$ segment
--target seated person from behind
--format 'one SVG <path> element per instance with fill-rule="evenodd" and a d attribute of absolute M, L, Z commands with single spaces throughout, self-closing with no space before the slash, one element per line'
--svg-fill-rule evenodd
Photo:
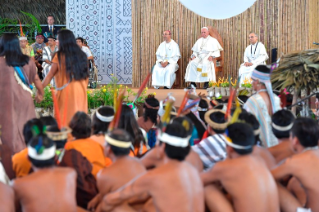
<path fill-rule="evenodd" d="M 227 156 L 225 138 L 224 134 L 228 124 L 229 124 L 230 120 L 225 118 L 225 112 L 221 110 L 214 109 L 208 111 L 205 115 L 205 119 L 208 125 L 208 129 L 209 136 L 201 141 L 197 145 L 192 146 L 192 150 L 196 152 L 199 156 L 204 166 L 205 171 L 206 170 L 212 167 L 220 161 L 224 160 Z"/>
<path fill-rule="evenodd" d="M 166 212 L 204 212 L 204 198 L 202 182 L 201 182 L 198 171 L 191 165 L 184 161 L 190 150 L 189 141 L 186 130 L 181 125 L 176 123 L 166 125 L 166 131 L 160 134 L 158 138 L 161 147 L 159 154 L 165 155 L 164 164 L 143 174 L 111 194 L 106 195 L 103 199 L 101 206 L 101 210 L 109 211 L 116 207 L 120 211 L 128 211 L 129 206 L 124 203 L 132 198 L 142 200 L 152 197 L 152 203 L 157 211 Z"/>
<path fill-rule="evenodd" d="M 41 134 L 31 140 L 28 145 L 28 156 L 30 161 L 31 161 L 34 173 L 19 179 L 14 180 L 12 186 L 15 192 L 17 203 L 21 204 L 22 211 L 27 212 L 41 212 L 45 211 L 47 212 L 66 211 L 75 212 L 77 209 L 75 196 L 76 180 L 76 172 L 69 168 L 64 168 L 54 167 L 56 154 L 55 156 L 56 147 L 54 142 L 45 135 Z"/>
<path fill-rule="evenodd" d="M 295 118 L 291 111 L 283 109 L 278 111 L 272 115 L 272 131 L 278 140 L 279 144 L 276 145 L 269 148 L 268 149 L 271 154 L 275 157 L 277 163 L 278 163 L 287 158 L 293 155 L 294 153 L 291 147 L 290 140 L 290 132 L 294 122 Z"/>
<path fill-rule="evenodd" d="M 17 178 L 26 176 L 27 175 L 32 171 L 32 167 L 31 163 L 28 159 L 27 157 L 28 153 L 28 148 L 25 148 L 25 149 L 13 155 L 12 159 L 13 171 L 14 171 Z M 24 125 L 23 131 L 24 139 L 27 146 L 29 142 L 33 137 L 34 129 L 35 127 L 42 132 L 43 128 L 43 123 L 38 119 L 35 118 L 30 120 Z"/>
<path fill-rule="evenodd" d="M 260 125 L 258 121 L 254 115 L 248 112 L 242 112 L 241 114 L 240 112 L 238 119 L 252 126 L 252 127 L 254 131 L 255 140 L 255 144 L 253 148 L 253 155 L 256 155 L 260 157 L 264 160 L 267 165 L 267 166 L 270 170 L 272 168 L 276 165 L 276 161 L 275 159 L 268 150 L 268 149 L 259 145 L 261 144 L 259 136 L 260 132 Z"/>
<path fill-rule="evenodd" d="M 227 137 L 226 141 L 227 145 L 227 159 L 217 163 L 208 171 L 201 174 L 202 180 L 205 186 L 205 199 L 210 211 L 222 211 L 224 212 L 233 211 L 280 212 L 277 187 L 275 181 L 272 176 L 264 161 L 261 157 L 252 154 L 255 141 L 255 137 L 253 132 L 253 128 L 249 125 L 244 123 L 234 123 L 227 127 Z M 230 197 L 231 196 L 232 204 L 217 186 L 211 183 L 220 183 Z"/>
<path fill-rule="evenodd" d="M 100 144 L 103 148 L 104 150 L 105 144 L 105 135 L 107 132 L 109 125 L 113 119 L 114 117 L 114 110 L 112 107 L 108 106 L 103 106 L 99 108 L 98 108 L 92 116 L 92 131 L 93 135 L 90 138 Z M 105 165 L 108 166 L 113 163 L 112 162 L 110 158 L 106 157 L 105 159 L 106 163 Z"/>
<path fill-rule="evenodd" d="M 158 167 L 164 164 L 164 155 L 159 155 L 158 153 L 160 150 L 161 146 L 155 144 L 154 148 L 150 149 L 141 159 L 141 161 L 146 168 L 149 169 L 156 167 Z M 171 123 L 176 123 L 180 124 L 184 127 L 187 132 L 187 136 L 190 138 L 192 134 L 194 127 L 193 123 L 190 120 L 190 119 L 184 116 L 180 116 L 172 119 Z M 190 150 L 190 152 L 185 159 L 186 162 L 188 162 L 196 168 L 199 172 L 203 171 L 203 164 L 200 158 L 197 153 L 192 150 Z"/>
<path fill-rule="evenodd" d="M 137 122 L 140 128 L 142 128 L 147 133 L 155 126 L 157 125 L 158 119 L 159 118 L 158 114 L 159 106 L 159 102 L 155 97 L 154 95 L 148 95 L 148 96 L 145 100 L 143 107 L 143 116 L 139 117 L 137 120 Z"/>
<path fill-rule="evenodd" d="M 122 105 L 122 108 L 118 126 L 119 129 L 122 129 L 129 133 L 132 138 L 132 142 L 130 156 L 135 157 L 139 157 L 145 153 L 148 149 L 148 145 L 147 144 L 141 128 L 139 128 L 139 126 L 137 122 L 132 109 L 127 105 Z"/>
<path fill-rule="evenodd" d="M 113 163 L 108 167 L 103 169 L 98 173 L 97 178 L 97 184 L 99 193 L 89 204 L 87 208 L 91 210 L 97 207 L 104 195 L 105 195 L 116 190 L 138 176 L 145 173 L 146 169 L 140 161 L 134 157 L 129 156 L 130 152 L 130 148 L 132 141 L 131 136 L 125 131 L 121 129 L 116 129 L 108 133 L 105 137 L 105 155 L 112 159 Z"/>
<path fill-rule="evenodd" d="M 105 144 L 105 134 L 107 133 L 109 125 L 114 118 L 114 110 L 112 107 L 108 106 L 103 106 L 99 108 L 98 108 L 92 116 L 92 129 L 93 135 L 90 137 L 97 142 L 104 148 Z"/>
<path fill-rule="evenodd" d="M 273 177 L 279 182 L 288 176 L 293 176 L 289 183 L 290 184 L 294 184 L 294 189 L 290 192 L 283 186 L 278 183 L 278 188 L 280 200 L 280 204 L 282 211 L 319 211 L 319 204 L 318 200 L 319 196 L 319 189 L 317 185 L 319 178 L 319 151 L 318 147 L 319 131 L 319 127 L 316 121 L 312 119 L 302 117 L 304 118 L 297 118 L 294 122 L 290 135 L 290 144 L 295 154 L 289 158 L 288 158 L 279 166 L 272 170 Z"/>
<path fill-rule="evenodd" d="M 91 120 L 87 114 L 83 112 L 77 112 L 73 117 L 69 125 L 72 131 L 73 140 L 69 141 L 64 145 L 66 150 L 74 149 L 80 152 L 83 156 L 87 158 L 88 160 L 93 166 L 92 173 L 95 177 L 100 170 L 105 167 L 105 159 L 103 151 L 103 147 L 97 142 L 90 138 L 91 134 Z"/>

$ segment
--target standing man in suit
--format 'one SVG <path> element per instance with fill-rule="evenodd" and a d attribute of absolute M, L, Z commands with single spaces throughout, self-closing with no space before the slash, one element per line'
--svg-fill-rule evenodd
<path fill-rule="evenodd" d="M 44 38 L 45 43 L 49 42 L 48 41 L 48 38 L 50 35 L 55 38 L 56 38 L 57 32 L 58 32 L 60 28 L 54 25 L 54 19 L 53 15 L 50 15 L 47 17 L 47 21 L 48 25 L 43 28 L 42 32 L 45 38 Z"/>

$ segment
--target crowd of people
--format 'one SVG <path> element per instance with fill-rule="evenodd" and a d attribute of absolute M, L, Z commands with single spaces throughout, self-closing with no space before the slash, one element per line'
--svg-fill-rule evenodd
<path fill-rule="evenodd" d="M 43 61 L 44 77 L 42 81 L 37 73 L 36 64 L 31 54 L 33 50 L 24 45 L 25 39 L 9 33 L 3 35 L 0 40 L 0 90 L 1 94 L 0 109 L 1 140 L 0 187 L 0 211 L 24 211 L 28 212 L 47 211 L 161 211 L 201 212 L 256 211 L 262 212 L 319 211 L 318 197 L 319 193 L 315 186 L 319 169 L 319 152 L 318 147 L 319 127 L 316 121 L 309 118 L 300 117 L 296 118 L 292 112 L 281 107 L 279 98 L 273 93 L 270 78 L 270 70 L 264 65 L 255 66 L 251 71 L 254 93 L 243 105 L 231 107 L 231 100 L 226 110 L 224 105 L 196 93 L 196 89 L 188 89 L 187 94 L 187 109 L 180 110 L 183 106 L 173 105 L 174 101 L 172 95 L 163 100 L 158 100 L 153 94 L 147 97 L 143 106 L 143 116 L 137 117 L 129 105 L 123 104 L 120 111 L 110 106 L 99 107 L 90 117 L 87 113 L 88 60 L 93 58 L 89 50 L 83 46 L 83 38 L 76 38 L 70 30 L 61 30 L 56 33 L 58 42 L 56 46 L 55 36 L 47 36 L 48 45 L 44 47 Z M 33 100 L 33 85 L 36 88 L 35 100 L 39 102 L 43 99 L 43 88 L 50 84 L 55 86 L 54 94 L 60 115 L 36 118 Z M 207 29 L 202 28 L 202 43 L 195 44 L 193 56 L 187 71 L 190 76 L 195 75 L 202 56 L 203 42 L 215 42 L 209 37 Z M 157 53 L 163 60 L 158 62 L 153 73 L 158 73 L 169 64 L 175 63 L 180 55 L 171 60 L 165 61 L 165 47 L 173 49 L 173 43 L 169 44 L 164 43 Z M 41 35 L 34 46 L 40 47 L 44 39 Z M 164 39 L 169 39 L 170 31 L 164 31 Z M 204 56 L 213 59 L 218 54 Z M 169 67 L 173 73 L 176 67 Z M 245 64 L 246 69 L 253 64 Z M 169 88 L 172 82 L 164 85 Z"/>

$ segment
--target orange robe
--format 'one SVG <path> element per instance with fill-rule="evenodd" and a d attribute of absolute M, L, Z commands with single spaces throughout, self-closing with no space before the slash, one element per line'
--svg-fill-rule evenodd
<path fill-rule="evenodd" d="M 31 163 L 28 158 L 28 149 L 26 148 L 21 151 L 13 155 L 12 160 L 13 169 L 15 173 L 17 178 L 19 177 L 23 177 L 29 174 L 32 167 Z"/>
<path fill-rule="evenodd" d="M 101 145 L 103 149 L 104 152 L 105 139 L 104 137 L 106 136 L 103 135 L 92 135 L 90 138 Z M 108 157 L 105 157 L 105 163 L 106 167 L 110 166 L 112 164 L 112 160 Z"/>
<path fill-rule="evenodd" d="M 88 83 L 88 79 L 81 80 L 73 80 L 63 89 L 57 92 L 57 96 L 56 94 L 59 109 L 61 117 L 61 121 L 64 126 L 68 126 L 71 120 L 75 113 L 79 111 L 88 112 L 87 89 Z M 55 79 L 56 87 L 60 88 L 65 85 L 69 82 L 69 77 L 67 77 L 65 65 L 65 60 L 62 58 L 60 67 L 57 53 L 52 60 L 52 63 L 56 63 L 58 66 L 58 70 L 55 75 Z M 67 122 L 63 123 L 64 118 Z M 66 113 L 66 118 L 63 117 Z"/>
<path fill-rule="evenodd" d="M 74 149 L 80 152 L 83 156 L 87 158 L 87 160 L 93 165 L 92 173 L 96 178 L 97 173 L 103 168 L 106 167 L 106 163 L 104 155 L 103 149 L 100 144 L 90 138 L 85 138 L 87 139 L 79 139 L 72 141 L 68 141 L 65 146 L 66 151 L 67 150 Z"/>

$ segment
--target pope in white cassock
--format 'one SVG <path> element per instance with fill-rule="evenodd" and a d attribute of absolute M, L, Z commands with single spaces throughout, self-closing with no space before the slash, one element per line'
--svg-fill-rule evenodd
<path fill-rule="evenodd" d="M 156 63 L 153 68 L 152 77 L 152 86 L 157 89 L 162 86 L 166 89 L 167 89 L 171 88 L 175 80 L 176 76 L 175 72 L 177 71 L 179 67 L 177 63 L 179 59 L 181 56 L 178 44 L 173 40 L 171 38 L 171 32 L 168 30 L 163 32 L 163 36 L 164 40 L 159 46 L 156 53 L 157 59 Z"/>
<path fill-rule="evenodd" d="M 215 69 L 213 59 L 220 57 L 220 51 L 223 51 L 223 49 L 217 40 L 209 35 L 208 27 L 203 27 L 201 30 L 201 38 L 197 40 L 195 44 L 192 49 L 193 53 L 191 57 L 191 60 L 187 67 L 185 77 L 185 82 L 191 82 L 196 88 L 196 84 L 193 82 L 199 82 L 197 83 L 205 82 L 204 86 L 205 90 L 208 86 L 208 81 L 216 81 Z"/>
<path fill-rule="evenodd" d="M 249 39 L 251 44 L 246 48 L 244 55 L 244 62 L 240 67 L 239 72 L 239 76 L 241 76 L 240 81 L 240 86 L 242 85 L 244 80 L 250 78 L 253 70 L 259 65 L 267 64 L 266 63 L 267 58 L 268 60 L 268 55 L 266 51 L 265 46 L 260 42 L 258 42 L 258 37 L 256 33 L 250 33 L 249 35 Z"/>

